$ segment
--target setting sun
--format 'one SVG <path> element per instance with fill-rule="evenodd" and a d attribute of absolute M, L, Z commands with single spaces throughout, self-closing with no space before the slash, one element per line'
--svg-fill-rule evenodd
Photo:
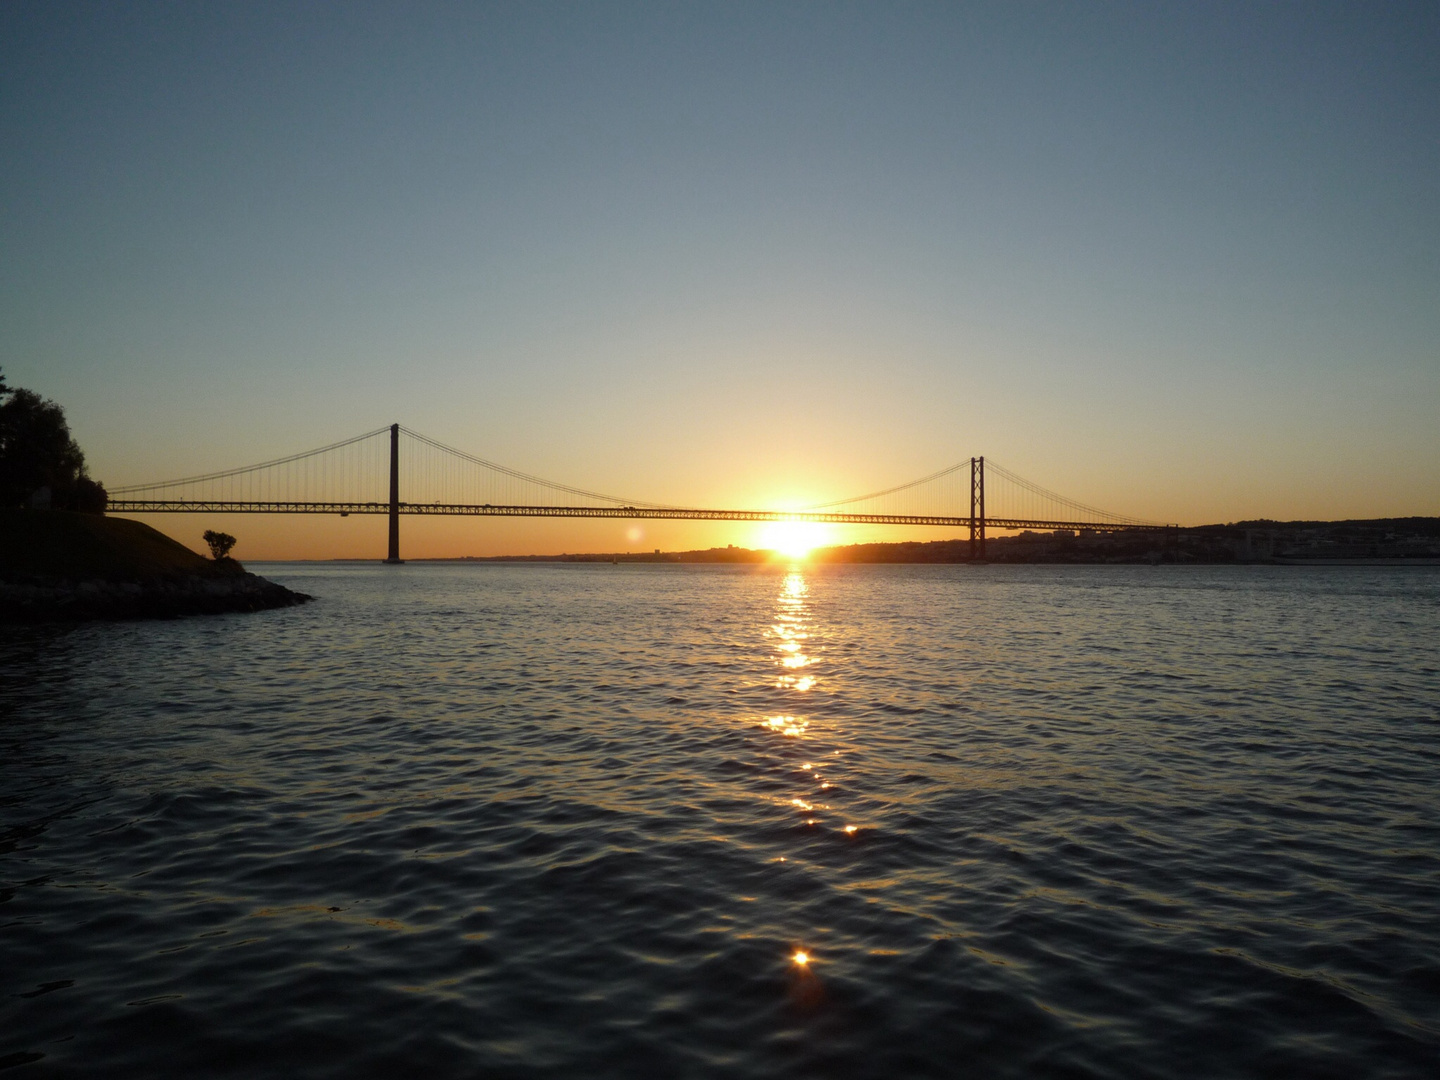
<path fill-rule="evenodd" d="M 814 549 L 829 542 L 829 527 L 821 523 L 798 521 L 778 521 L 766 524 L 760 531 L 760 543 L 763 547 L 794 559 L 803 559 Z"/>

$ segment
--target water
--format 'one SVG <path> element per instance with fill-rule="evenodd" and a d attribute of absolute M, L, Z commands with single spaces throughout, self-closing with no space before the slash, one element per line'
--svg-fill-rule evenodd
<path fill-rule="evenodd" d="M 998 567 L 361 566 L 272 566 L 261 572 L 323 599 L 300 609 L 169 622 L 0 630 L 0 1061 L 17 1077 L 695 1076 L 1432 1076 L 1440 1054 L 1440 571 L 1417 569 Z"/>

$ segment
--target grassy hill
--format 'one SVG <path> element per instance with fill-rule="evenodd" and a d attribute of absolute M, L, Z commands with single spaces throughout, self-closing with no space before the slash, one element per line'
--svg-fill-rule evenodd
<path fill-rule="evenodd" d="M 131 520 L 62 511 L 35 511 L 0 509 L 0 578 L 47 577 L 77 580 L 139 581 L 195 575 L 216 576 L 242 572 L 238 562 L 218 565 L 147 525 Z"/>

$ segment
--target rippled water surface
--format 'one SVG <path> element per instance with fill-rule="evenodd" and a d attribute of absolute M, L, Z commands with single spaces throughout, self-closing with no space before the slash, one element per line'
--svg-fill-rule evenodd
<path fill-rule="evenodd" d="M 304 608 L 240 616 L 0 632 L 0 1062 L 12 1076 L 839 1076 L 1437 1076 L 1440 1048 L 1440 569 L 975 567 L 737 568 L 659 566 L 413 564 L 405 567 L 274 565 L 260 571 L 322 599 Z"/>

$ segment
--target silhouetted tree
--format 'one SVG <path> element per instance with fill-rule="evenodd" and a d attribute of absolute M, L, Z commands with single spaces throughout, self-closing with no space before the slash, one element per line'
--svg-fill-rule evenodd
<path fill-rule="evenodd" d="M 23 388 L 9 388 L 0 373 L 0 449 L 0 506 L 25 506 L 36 494 L 48 488 L 52 507 L 103 513 L 108 499 L 103 486 L 87 477 L 83 452 L 71 436 L 61 406 Z"/>
<path fill-rule="evenodd" d="M 236 537 L 227 533 L 207 529 L 203 534 L 203 538 L 209 547 L 213 557 L 217 562 L 226 559 L 237 542 Z"/>
<path fill-rule="evenodd" d="M 68 508 L 85 513 L 104 514 L 108 505 L 108 493 L 102 483 L 93 480 L 82 474 L 75 482 L 73 492 L 68 501 Z"/>

